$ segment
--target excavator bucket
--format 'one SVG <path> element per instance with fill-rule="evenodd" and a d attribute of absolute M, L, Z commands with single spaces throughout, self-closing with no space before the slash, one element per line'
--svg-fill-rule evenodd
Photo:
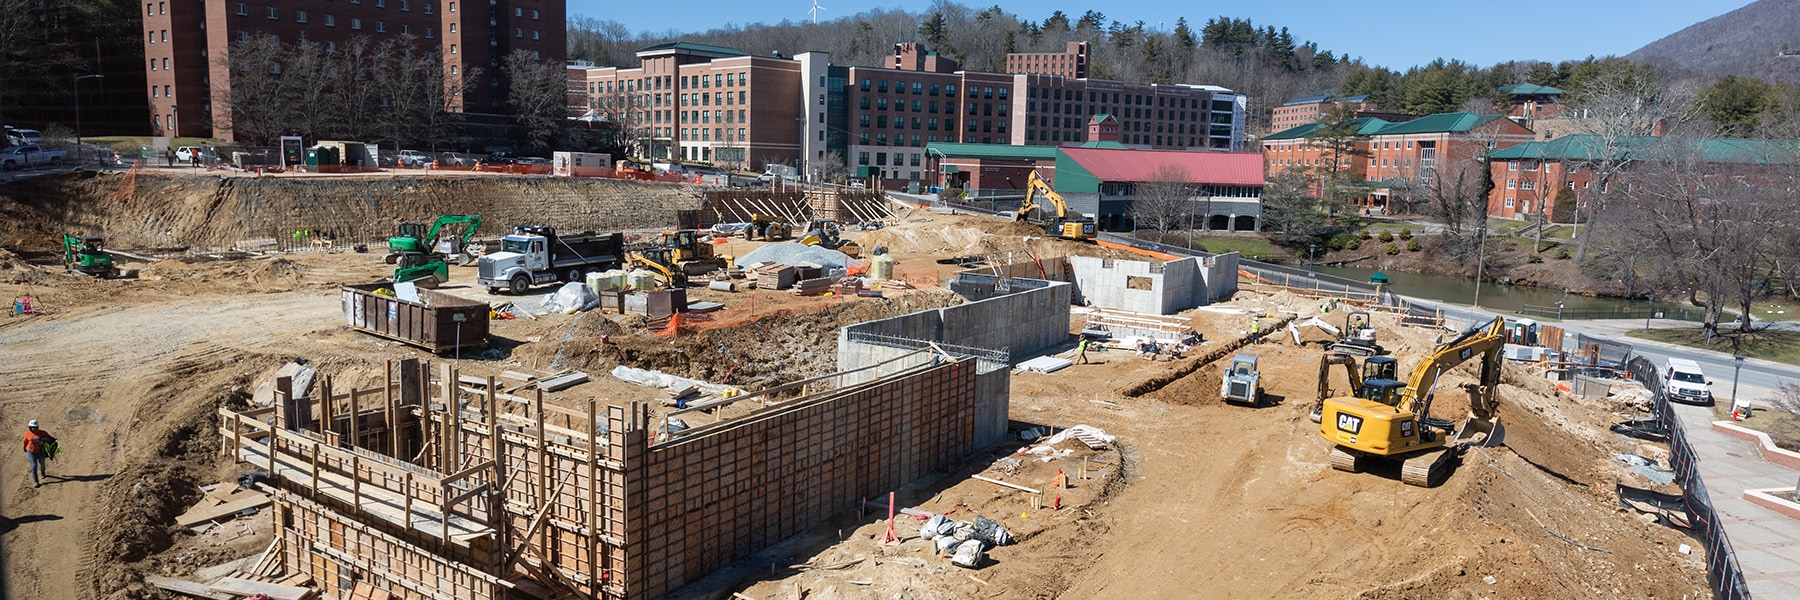
<path fill-rule="evenodd" d="M 1490 419 L 1471 418 L 1465 421 L 1455 436 L 1453 445 L 1464 447 L 1490 447 L 1504 445 L 1505 430 L 1498 415 Z"/>

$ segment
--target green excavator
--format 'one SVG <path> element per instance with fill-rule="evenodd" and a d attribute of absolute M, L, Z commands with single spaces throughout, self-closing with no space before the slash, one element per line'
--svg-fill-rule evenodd
<path fill-rule="evenodd" d="M 71 271 L 103 278 L 114 278 L 117 274 L 112 255 L 104 250 L 104 240 L 99 236 L 79 236 L 64 233 L 63 237 L 64 261 L 66 268 Z"/>
<path fill-rule="evenodd" d="M 417 222 L 407 222 L 399 225 L 395 236 L 389 238 L 389 253 L 384 258 L 386 263 L 398 265 L 393 274 L 393 282 L 413 281 L 425 287 L 434 287 L 449 280 L 448 261 L 454 259 L 459 266 L 473 263 L 478 249 L 471 243 L 482 222 L 481 215 L 442 215 L 429 225 Z M 441 239 L 439 235 L 445 227 L 463 225 L 462 234 L 447 236 Z"/>

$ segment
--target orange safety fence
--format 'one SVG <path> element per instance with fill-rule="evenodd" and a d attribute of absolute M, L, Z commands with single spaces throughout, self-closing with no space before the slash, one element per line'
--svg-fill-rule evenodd
<path fill-rule="evenodd" d="M 1182 259 L 1183 257 L 1155 251 L 1137 248 L 1131 246 L 1100 240 L 1095 240 L 1096 243 L 1102 247 L 1126 251 L 1165 261 L 1173 261 Z"/>

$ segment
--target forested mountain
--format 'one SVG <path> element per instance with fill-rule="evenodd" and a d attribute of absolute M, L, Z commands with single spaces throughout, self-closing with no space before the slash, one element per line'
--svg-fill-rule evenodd
<path fill-rule="evenodd" d="M 1800 83 L 1800 0 L 1761 0 L 1733 11 L 1688 27 L 1632 52 L 1625 58 L 1679 71 L 1698 79 L 1711 79 L 1726 75 L 1748 76 L 1777 82 Z M 1795 51 L 1795 55 L 1782 55 L 1782 51 Z"/>

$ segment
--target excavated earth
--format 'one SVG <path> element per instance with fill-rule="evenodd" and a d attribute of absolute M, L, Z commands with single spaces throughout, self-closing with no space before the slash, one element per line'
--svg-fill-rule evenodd
<path fill-rule="evenodd" d="M 1668 491 L 1612 460 L 1620 452 L 1665 459 L 1666 450 L 1606 431 L 1626 409 L 1611 400 L 1572 399 L 1526 370 L 1509 367 L 1501 394 L 1506 444 L 1468 453 L 1441 487 L 1406 487 L 1391 469 L 1355 474 L 1330 470 L 1326 444 L 1305 414 L 1316 399 L 1319 350 L 1277 336 L 1238 351 L 1258 354 L 1270 406 L 1255 409 L 1218 400 L 1219 364 L 1196 364 L 1200 356 L 1247 333 L 1252 316 L 1195 310 L 1184 313 L 1209 342 L 1176 362 L 1148 362 L 1123 351 L 1090 352 L 1092 362 L 1049 374 L 1014 374 L 1011 417 L 1019 429 L 1093 425 L 1119 438 L 1101 450 L 1070 440 L 1054 461 L 1014 455 L 1018 442 L 975 457 L 966 467 L 902 491 L 900 505 L 962 518 L 993 517 L 1020 540 L 995 549 L 980 570 L 956 568 L 917 537 L 919 521 L 898 518 L 899 545 L 881 545 L 884 511 L 851 512 L 757 558 L 722 588 L 753 598 L 1692 598 L 1705 594 L 1704 556 L 1677 552 L 1688 536 L 1618 508 L 1617 485 Z M 337 284 L 375 281 L 391 269 L 374 254 L 306 252 L 261 256 L 213 251 L 289 228 L 422 219 L 441 212 L 486 212 L 492 222 L 524 222 L 549 202 L 583 229 L 672 222 L 669 212 L 633 216 L 617 198 L 692 195 L 673 186 L 578 187 L 540 179 L 496 178 L 472 182 L 347 179 L 326 184 L 269 178 L 137 178 L 105 175 L 37 180 L 0 189 L 0 292 L 39 300 L 40 315 L 0 317 L 0 429 L 16 431 L 35 418 L 63 441 L 51 483 L 34 489 L 21 465 L 0 470 L 0 572 L 6 597 L 166 598 L 141 582 L 145 574 L 183 575 L 266 547 L 270 524 L 260 515 L 199 532 L 175 527 L 174 518 L 200 497 L 199 485 L 226 480 L 245 468 L 219 457 L 215 410 L 244 404 L 257 383 L 290 359 L 303 358 L 346 384 L 373 384 L 386 360 L 435 356 L 341 326 Z M 776 292 L 691 292 L 691 299 L 727 303 L 712 323 L 690 323 L 676 336 L 656 336 L 641 319 L 591 313 L 495 322 L 493 347 L 458 358 L 463 372 L 483 377 L 504 370 L 581 369 L 596 381 L 556 393 L 556 402 L 655 400 L 665 395 L 606 377 L 612 366 L 625 365 L 754 388 L 832 371 L 837 328 L 855 322 L 957 303 L 954 294 L 930 289 L 890 290 L 885 299 L 799 298 Z M 864 233 L 864 248 L 887 244 L 907 268 L 947 275 L 937 258 L 1029 247 L 1031 255 L 1113 255 L 1111 250 L 1031 237 L 1027 226 L 906 210 L 890 230 Z M 102 231 L 119 249 L 168 257 L 176 246 L 213 252 L 123 264 L 138 280 L 98 280 L 63 272 L 51 248 L 54 233 L 73 228 Z M 1383 341 L 1410 370 L 1441 332 L 1399 326 L 1378 318 Z M 1290 295 L 1241 293 L 1228 304 L 1271 316 L 1317 314 L 1318 302 Z M 491 300 L 471 283 L 474 269 L 455 269 L 447 292 Z M 976 474 L 1044 491 L 1040 497 L 969 477 Z M 1470 381 L 1461 369 L 1446 383 Z"/>

